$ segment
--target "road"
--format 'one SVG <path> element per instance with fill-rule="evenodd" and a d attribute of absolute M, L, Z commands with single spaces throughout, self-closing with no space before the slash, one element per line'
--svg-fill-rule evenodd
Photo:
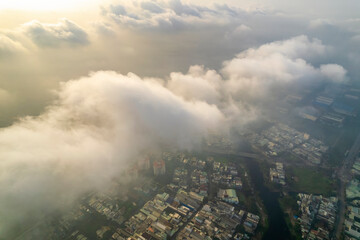
<path fill-rule="evenodd" d="M 236 156 L 243 157 L 247 158 L 260 159 L 260 156 L 258 154 L 245 152 L 239 152 L 232 150 L 224 150 L 213 148 L 205 148 L 204 147 L 203 152 L 215 154 L 231 155 Z"/>
<path fill-rule="evenodd" d="M 345 192 L 347 183 L 351 180 L 352 177 L 350 173 L 351 168 L 356 157 L 360 150 L 360 133 L 359 133 L 350 150 L 347 156 L 344 160 L 342 166 L 338 172 L 338 177 L 340 182 L 340 186 L 338 194 L 339 198 L 339 210 L 337 223 L 335 227 L 335 239 L 340 239 L 341 234 L 343 227 L 344 219 L 345 221 L 346 199 Z"/>

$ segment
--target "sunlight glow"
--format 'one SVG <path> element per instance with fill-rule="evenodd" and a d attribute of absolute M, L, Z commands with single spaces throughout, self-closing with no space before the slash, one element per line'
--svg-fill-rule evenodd
<path fill-rule="evenodd" d="M 13 0 L 9 1 L 5 0 L 6 1 L 0 1 L 0 10 L 10 9 L 13 10 L 28 10 L 32 11 L 51 10 L 65 10 L 83 7 L 87 7 L 96 3 L 98 3 L 102 1 L 100 0 L 51 0 L 53 1 L 45 0 Z"/>

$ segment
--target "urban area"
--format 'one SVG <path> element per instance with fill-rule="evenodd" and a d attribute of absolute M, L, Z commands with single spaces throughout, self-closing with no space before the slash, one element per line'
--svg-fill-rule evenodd
<path fill-rule="evenodd" d="M 101 192 L 86 193 L 70 210 L 58 212 L 45 216 L 43 220 L 32 224 L 14 239 L 31 239 L 38 231 L 46 234 L 46 239 L 68 239 L 79 240 L 96 239 L 119 240 L 212 239 L 306 239 L 311 240 L 350 239 L 360 239 L 360 120 L 358 113 L 360 100 L 360 88 L 344 84 L 334 84 L 323 89 L 287 95 L 277 108 L 277 112 L 258 126 L 251 126 L 238 132 L 236 137 L 215 135 L 206 140 L 201 151 L 186 151 L 168 150 L 146 154 L 124 173 L 127 181 L 121 182 L 114 179 L 113 185 Z M 288 116 L 284 121 L 283 114 Z"/>

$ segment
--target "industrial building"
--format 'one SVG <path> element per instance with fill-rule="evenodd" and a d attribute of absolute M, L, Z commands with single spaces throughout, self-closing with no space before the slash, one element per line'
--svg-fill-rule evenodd
<path fill-rule="evenodd" d="M 349 116 L 356 116 L 355 108 L 347 104 L 340 102 L 335 102 L 332 106 L 332 108 L 335 112 Z"/>
<path fill-rule="evenodd" d="M 315 106 L 323 108 L 327 108 L 331 106 L 333 104 L 334 100 L 333 98 L 320 95 L 321 96 L 319 96 L 315 99 L 314 104 Z"/>
<path fill-rule="evenodd" d="M 345 117 L 339 114 L 333 113 L 326 113 L 320 117 L 320 121 L 323 123 L 333 126 L 340 127 L 342 127 L 345 120 Z"/>

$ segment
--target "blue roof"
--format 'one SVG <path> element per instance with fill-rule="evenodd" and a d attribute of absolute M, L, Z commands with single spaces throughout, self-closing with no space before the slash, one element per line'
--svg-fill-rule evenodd
<path fill-rule="evenodd" d="M 328 104 L 316 101 L 312 102 L 314 103 L 314 105 L 325 108 L 327 108 L 331 105 Z"/>
<path fill-rule="evenodd" d="M 351 106 L 343 103 L 337 102 L 336 101 L 333 105 L 334 110 L 336 108 L 341 110 L 344 111 L 351 113 L 354 111 L 354 107 Z"/>

